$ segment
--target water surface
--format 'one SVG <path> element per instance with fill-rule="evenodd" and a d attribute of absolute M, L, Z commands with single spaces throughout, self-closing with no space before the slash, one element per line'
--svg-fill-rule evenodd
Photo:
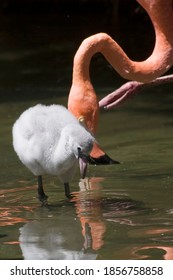
<path fill-rule="evenodd" d="M 144 93 L 134 98 L 115 111 L 101 112 L 99 129 L 97 138 L 108 154 L 120 161 L 121 165 L 105 166 L 89 166 L 88 179 L 79 181 L 79 172 L 71 184 L 71 189 L 75 197 L 70 201 L 64 198 L 63 186 L 56 178 L 49 176 L 44 178 L 45 191 L 49 196 L 50 209 L 42 208 L 36 197 L 36 180 L 30 172 L 21 164 L 13 150 L 12 146 L 11 131 L 12 125 L 20 112 L 32 105 L 34 101 L 18 102 L 5 102 L 0 104 L 1 117 L 0 121 L 1 133 L 1 151 L 0 210 L 1 214 L 0 219 L 1 232 L 0 259 L 146 259 L 173 259 L 173 208 L 172 201 L 173 191 L 172 186 L 173 182 L 172 169 L 173 162 L 172 157 L 172 119 L 171 106 L 172 102 L 171 87 L 165 86 L 159 89 L 154 89 L 150 93 Z M 55 99 L 46 99 L 42 101 L 47 104 L 55 102 L 65 104 L 67 98 L 58 97 Z"/>

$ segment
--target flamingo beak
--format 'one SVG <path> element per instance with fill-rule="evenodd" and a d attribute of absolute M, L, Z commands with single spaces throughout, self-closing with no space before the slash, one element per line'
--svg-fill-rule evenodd
<path fill-rule="evenodd" d="M 88 156 L 83 153 L 82 152 L 80 148 L 78 148 L 78 153 L 79 165 L 81 177 L 83 180 L 86 176 L 87 170 L 87 164 L 89 160 L 89 156 Z"/>

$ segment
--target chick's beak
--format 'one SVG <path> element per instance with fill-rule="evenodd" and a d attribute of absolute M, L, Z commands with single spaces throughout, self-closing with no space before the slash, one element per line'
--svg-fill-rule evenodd
<path fill-rule="evenodd" d="M 81 177 L 83 179 L 85 178 L 87 171 L 87 164 L 89 160 L 89 156 L 88 156 L 83 153 L 82 152 L 80 148 L 78 148 L 78 153 L 79 165 Z"/>

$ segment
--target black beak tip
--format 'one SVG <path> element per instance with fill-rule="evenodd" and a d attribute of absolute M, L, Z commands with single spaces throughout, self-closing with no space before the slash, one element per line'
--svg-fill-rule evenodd
<path fill-rule="evenodd" d="M 111 158 L 106 154 L 97 158 L 91 157 L 90 155 L 89 160 L 89 164 L 94 165 L 109 165 L 116 164 L 120 164 L 120 162 L 115 160 Z"/>

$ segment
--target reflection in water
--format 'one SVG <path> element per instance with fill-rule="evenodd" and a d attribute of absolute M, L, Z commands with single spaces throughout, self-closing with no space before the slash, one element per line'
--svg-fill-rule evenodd
<path fill-rule="evenodd" d="M 143 203 L 133 200 L 128 197 L 128 192 L 117 187 L 112 191 L 110 196 L 109 189 L 106 190 L 106 179 L 99 177 L 89 178 L 79 181 L 79 187 L 80 191 L 73 194 L 71 201 L 63 200 L 46 208 L 38 207 L 37 203 L 28 203 L 27 195 L 29 191 L 35 191 L 35 186 L 5 189 L 1 189 L 0 194 L 0 198 L 2 203 L 0 209 L 0 226 L 4 227 L 0 236 L 1 242 L 1 246 L 0 250 L 3 257 L 4 252 L 8 252 L 8 248 L 13 247 L 14 251 L 14 257 L 20 245 L 20 258 L 22 250 L 23 259 L 160 259 L 173 260 L 173 235 L 172 208 L 162 211 L 157 208 L 152 209 L 144 207 Z M 20 235 L 18 238 L 18 228 L 22 222 L 23 225 L 20 229 Z M 27 205 L 22 205 L 20 201 L 25 201 Z M 16 230 L 16 235 L 10 233 Z M 8 259 L 8 253 L 4 254 Z"/>
<path fill-rule="evenodd" d="M 79 232 L 80 232 L 80 228 L 76 224 L 75 220 L 68 225 L 70 227 L 63 227 L 63 223 L 60 223 L 59 219 L 57 219 L 57 224 L 53 224 L 48 222 L 40 221 L 34 221 L 27 224 L 20 229 L 20 236 L 19 240 L 20 242 L 20 246 L 24 259 L 85 259 L 95 259 L 95 253 L 85 253 L 82 249 L 82 244 Z M 77 241 L 79 246 L 75 246 Z M 75 241 L 74 236 L 76 239 Z"/>
<path fill-rule="evenodd" d="M 157 254 L 157 259 L 168 260 L 173 260 L 173 247 L 171 247 L 155 245 L 156 246 L 146 246 L 138 248 L 134 248 L 133 255 L 135 259 L 156 259 L 156 257 L 155 257 Z"/>
<path fill-rule="evenodd" d="M 173 260 L 173 247 L 169 247 L 164 245 L 159 245 L 165 243 L 166 243 L 168 238 L 169 234 L 171 234 L 171 240 L 168 240 L 172 242 L 173 242 L 172 233 L 173 233 L 173 229 L 157 228 L 158 229 L 146 230 L 144 234 L 150 236 L 151 236 L 151 240 L 155 241 L 154 242 L 160 244 L 158 245 L 150 245 L 142 246 L 137 248 L 133 248 L 133 255 L 135 259 L 153 259 L 153 256 L 157 255 L 158 257 L 158 259 L 169 260 Z"/>
<path fill-rule="evenodd" d="M 46 209 L 46 217 L 44 211 L 41 211 L 40 216 L 34 221 L 26 223 L 20 230 L 20 235 L 19 240 L 24 259 L 94 259 L 99 258 L 99 252 L 105 246 L 104 242 L 104 238 L 107 230 L 106 225 L 110 220 L 118 224 L 134 226 L 134 222 L 129 218 L 125 219 L 125 213 L 129 216 L 144 210 L 145 209 L 139 207 L 137 202 L 121 198 L 122 199 L 111 199 L 111 200 L 102 198 L 101 182 L 105 179 L 103 178 L 91 178 L 90 180 L 86 179 L 79 181 L 80 192 L 74 193 L 74 197 L 68 205 L 64 205 L 63 212 L 53 213 L 57 210 L 53 207 L 50 209 Z M 70 207 L 74 205 L 74 209 Z"/>
<path fill-rule="evenodd" d="M 81 230 L 80 225 L 76 219 L 70 213 L 66 213 L 68 216 L 65 223 L 61 216 L 55 218 L 51 217 L 47 219 L 43 218 L 43 219 L 33 221 L 26 224 L 20 229 L 20 238 L 19 236 L 20 246 L 24 259 L 39 259 L 37 260 L 46 259 L 95 259 L 97 255 L 93 252 L 85 252 L 83 249 L 83 241 L 81 235 Z"/>
<path fill-rule="evenodd" d="M 103 218 L 102 204 L 101 195 L 100 189 L 101 187 L 99 183 L 105 179 L 103 178 L 91 178 L 90 181 L 87 177 L 86 179 L 80 181 L 79 186 L 80 190 L 73 200 L 75 202 L 76 212 L 80 220 L 82 228 L 82 234 L 84 238 L 84 245 L 83 245 L 86 250 L 92 248 L 90 249 L 96 250 L 100 249 L 104 245 L 103 239 L 106 228 L 105 222 Z"/>
<path fill-rule="evenodd" d="M 22 208 L 21 210 L 20 207 L 16 207 L 12 209 L 10 208 L 0 208 L 0 226 L 6 226 L 13 225 L 17 223 L 22 223 L 27 222 L 27 220 L 23 218 L 14 216 L 13 215 L 17 213 L 22 212 Z"/>
<path fill-rule="evenodd" d="M 106 228 L 102 212 L 102 208 L 100 188 L 99 181 L 104 180 L 100 178 L 93 178 L 89 181 L 88 179 L 81 180 L 79 184 L 80 191 L 74 194 L 74 196 L 70 203 L 74 208 L 75 212 L 66 213 L 66 221 L 64 222 L 63 216 L 59 215 L 54 219 L 53 207 L 50 211 L 49 215 L 50 219 L 45 218 L 33 221 L 26 224 L 20 229 L 20 235 L 19 240 L 24 259 L 97 259 L 97 250 L 101 248 L 104 244 L 103 239 Z"/>
<path fill-rule="evenodd" d="M 14 225 L 20 223 L 26 223 L 27 221 L 27 219 L 26 218 L 22 218 L 21 215 L 23 212 L 24 211 L 28 211 L 32 212 L 33 211 L 33 207 L 25 205 L 20 205 L 20 203 L 19 203 L 22 199 L 24 195 L 20 194 L 20 195 L 16 193 L 20 193 L 23 191 L 31 190 L 34 188 L 35 190 L 35 186 L 26 186 L 24 187 L 8 189 L 1 189 L 0 192 L 0 199 L 6 200 L 5 201 L 7 206 L 5 207 L 0 207 L 0 226 L 9 226 Z"/>

